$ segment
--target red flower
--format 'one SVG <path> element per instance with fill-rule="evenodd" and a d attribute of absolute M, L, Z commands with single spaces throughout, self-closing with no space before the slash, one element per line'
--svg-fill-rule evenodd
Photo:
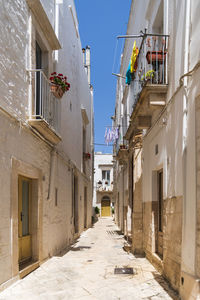
<path fill-rule="evenodd" d="M 65 75 L 64 79 L 67 80 L 67 77 Z"/>
<path fill-rule="evenodd" d="M 54 77 L 50 77 L 50 81 L 54 80 Z"/>
<path fill-rule="evenodd" d="M 52 73 L 50 74 L 53 75 L 57 74 L 58 73 L 54 72 Z"/>
<path fill-rule="evenodd" d="M 58 76 L 63 76 L 63 74 L 59 73 Z"/>

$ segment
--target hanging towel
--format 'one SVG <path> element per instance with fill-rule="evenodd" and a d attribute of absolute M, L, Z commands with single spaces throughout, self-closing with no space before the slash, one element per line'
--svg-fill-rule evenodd
<path fill-rule="evenodd" d="M 130 61 L 126 74 L 126 84 L 130 85 L 131 81 L 131 71 L 130 70 L 131 66 L 131 62 Z"/>

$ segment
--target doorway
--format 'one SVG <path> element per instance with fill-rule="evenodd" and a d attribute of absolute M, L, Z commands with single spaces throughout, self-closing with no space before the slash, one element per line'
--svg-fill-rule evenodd
<path fill-rule="evenodd" d="M 75 233 L 78 233 L 79 229 L 79 215 L 78 211 L 79 207 L 78 200 L 78 177 L 74 175 L 74 187 L 73 200 L 73 204 L 74 220 L 74 229 Z"/>
<path fill-rule="evenodd" d="M 84 228 L 87 228 L 87 187 L 84 187 Z"/>
<path fill-rule="evenodd" d="M 158 254 L 162 259 L 163 255 L 163 170 L 159 170 L 157 174 L 158 190 L 158 231 L 157 248 L 157 252 Z"/>
<path fill-rule="evenodd" d="M 109 217 L 111 214 L 110 199 L 109 197 L 105 196 L 102 198 L 101 205 L 101 217 Z"/>
<path fill-rule="evenodd" d="M 31 215 L 31 199 L 32 183 L 31 179 L 21 176 L 19 176 L 18 181 L 18 234 L 19 256 L 19 264 L 21 264 L 30 261 L 32 257 L 32 245 L 30 229 Z"/>

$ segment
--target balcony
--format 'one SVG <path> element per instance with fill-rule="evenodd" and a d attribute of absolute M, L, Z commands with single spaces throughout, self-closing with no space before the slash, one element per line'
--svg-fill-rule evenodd
<path fill-rule="evenodd" d="M 103 181 L 98 181 L 96 185 L 96 189 L 97 193 L 112 193 L 113 191 L 113 183 L 110 183 L 110 182 L 106 180 L 101 180 Z"/>
<path fill-rule="evenodd" d="M 127 163 L 128 159 L 128 146 L 125 144 L 121 145 L 120 146 L 117 153 L 116 157 L 117 161 L 118 159 L 119 165 L 125 165 Z"/>
<path fill-rule="evenodd" d="M 53 96 L 50 90 L 50 86 L 49 81 L 45 75 L 42 70 L 29 70 L 30 78 L 30 84 L 32 89 L 31 92 L 32 92 L 31 113 L 28 123 L 34 128 L 47 140 L 54 145 L 58 144 L 61 140 L 59 133 L 59 112 L 60 100 Z"/>
<path fill-rule="evenodd" d="M 144 34 L 139 51 L 135 66 L 136 71 L 132 75 L 132 81 L 129 87 L 130 103 L 130 116 L 131 121 L 125 136 L 128 140 L 130 137 L 134 130 L 137 134 L 140 130 L 150 128 L 155 121 L 160 112 L 166 104 L 166 97 L 168 86 L 168 35 L 161 35 L 157 34 L 153 35 Z"/>

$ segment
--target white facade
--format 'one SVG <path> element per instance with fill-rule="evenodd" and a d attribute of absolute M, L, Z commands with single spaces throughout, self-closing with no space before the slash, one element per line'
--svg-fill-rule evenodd
<path fill-rule="evenodd" d="M 156 266 L 160 268 L 173 287 L 180 292 L 182 299 L 196 299 L 200 292 L 198 282 L 200 274 L 199 261 L 199 160 L 198 156 L 199 146 L 199 93 L 200 85 L 197 79 L 199 75 L 199 40 L 197 36 L 200 26 L 197 16 L 199 9 L 197 2 L 190 0 L 172 2 L 167 0 L 143 1 L 136 1 L 132 3 L 127 31 L 127 35 L 141 35 L 141 38 L 126 38 L 121 64 L 120 75 L 125 76 L 131 56 L 134 39 L 140 51 L 135 77 L 127 87 L 123 78 L 118 79 L 117 88 L 115 126 L 119 126 L 122 134 L 128 142 L 125 155 L 119 149 L 120 140 L 116 147 L 117 161 L 115 166 L 116 172 L 116 199 L 120 199 L 115 207 L 119 207 L 117 220 L 122 229 L 127 218 L 124 214 L 124 209 L 128 196 L 130 208 L 132 202 L 132 230 L 133 250 L 145 252 L 147 256 Z M 159 36 L 155 34 L 161 34 L 165 42 L 165 49 L 166 53 L 165 62 L 147 63 L 146 57 L 149 45 L 159 40 Z M 141 85 L 141 89 L 137 89 L 138 82 L 143 79 L 137 73 L 145 66 L 146 70 L 143 75 L 149 70 L 154 70 L 156 76 L 159 71 L 159 80 Z M 161 193 L 163 204 L 162 212 L 163 228 L 158 230 L 160 221 L 157 215 L 161 213 L 158 203 L 159 199 L 159 187 L 158 176 L 162 173 Z M 129 181 L 128 195 L 127 197 L 123 177 L 127 174 Z M 157 52 L 161 49 L 149 49 Z M 147 35 L 141 34 L 141 30 L 145 34 L 145 27 Z M 163 78 L 160 74 L 164 69 Z M 125 130 L 123 124 L 128 124 Z M 166 80 L 161 82 L 161 77 Z M 144 53 L 142 62 L 142 50 Z"/>
<path fill-rule="evenodd" d="M 19 1 L 3 1 L 0 13 L 0 62 L 1 66 L 0 85 L 0 122 L 1 126 L 0 141 L 0 168 L 1 172 L 0 179 L 1 194 L 0 203 L 0 283 L 5 285 L 23 275 L 19 270 L 19 178 L 25 178 L 30 181 L 31 192 L 29 231 L 31 237 L 30 260 L 38 265 L 44 260 L 66 248 L 80 233 L 83 229 L 91 225 L 92 203 L 92 181 L 93 125 L 93 102 L 92 91 L 85 70 L 74 1 L 70 0 L 55 1 L 31 0 L 21 0 Z M 70 90 L 64 93 L 62 99 L 57 99 L 52 96 L 48 79 L 53 71 L 64 74 L 71 85 Z M 41 53 L 41 67 L 37 68 L 38 59 L 36 53 L 36 41 L 39 46 Z M 40 100 L 41 108 L 36 102 Z M 37 95 L 39 85 L 40 96 Z M 38 83 L 37 75 L 41 76 Z"/>
<path fill-rule="evenodd" d="M 93 209 L 97 206 L 100 210 L 101 212 L 101 202 L 104 196 L 110 199 L 110 204 L 112 207 L 113 198 L 113 194 L 112 196 L 113 190 L 113 155 L 111 154 L 103 154 L 100 152 L 96 152 L 94 156 L 94 182 L 93 203 Z"/>

